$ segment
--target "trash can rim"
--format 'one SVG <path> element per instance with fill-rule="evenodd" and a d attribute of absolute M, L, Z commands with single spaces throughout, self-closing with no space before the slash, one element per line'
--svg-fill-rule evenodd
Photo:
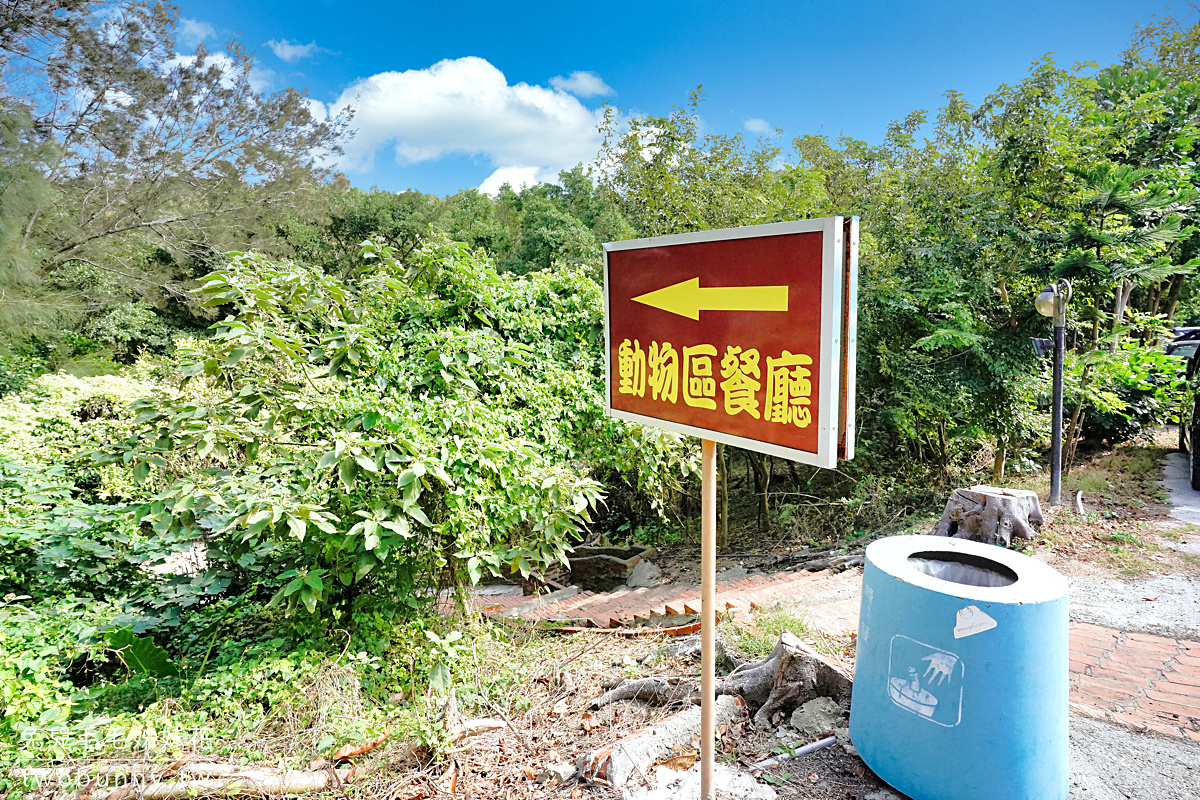
<path fill-rule="evenodd" d="M 877 540 L 866 547 L 865 557 L 871 565 L 896 578 L 941 594 L 987 602 L 1008 603 L 1037 603 L 1057 600 L 1069 594 L 1069 584 L 1066 578 L 1047 564 L 1029 556 L 1001 547 L 968 540 L 928 535 L 899 535 Z M 925 574 L 908 561 L 910 556 L 931 551 L 967 554 L 997 562 L 1018 575 L 1017 581 L 1009 586 L 993 587 L 971 586 L 947 581 Z"/>

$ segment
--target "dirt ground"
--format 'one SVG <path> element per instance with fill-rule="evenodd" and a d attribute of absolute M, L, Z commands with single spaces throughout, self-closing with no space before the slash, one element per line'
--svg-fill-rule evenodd
<path fill-rule="evenodd" d="M 1072 618 L 1127 630 L 1200 640 L 1200 555 L 1188 551 L 1192 542 L 1200 543 L 1200 526 L 1172 516 L 1176 508 L 1160 480 L 1173 433 L 1096 454 L 1070 472 L 1064 481 L 1066 508 L 1042 508 L 1047 518 L 1039 539 L 1025 549 L 1067 575 L 1072 583 Z M 661 637 L 625 638 L 609 633 L 585 632 L 546 641 L 543 659 L 529 679 L 514 684 L 509 702 L 488 712 L 504 716 L 505 728 L 477 738 L 453 752 L 451 761 L 408 772 L 410 795 L 393 791 L 388 800 L 403 800 L 453 789 L 471 798 L 617 798 L 613 788 L 545 777 L 550 764 L 574 765 L 581 755 L 656 722 L 677 710 L 627 700 L 592 712 L 587 704 L 616 679 L 643 676 L 696 677 L 696 659 L 643 660 L 667 641 Z M 1130 730 L 1107 722 L 1071 717 L 1072 800 L 1173 799 L 1200 797 L 1200 745 Z M 755 775 L 783 798 L 826 800 L 890 800 L 903 797 L 891 791 L 842 743 Z M 758 730 L 746 719 L 734 722 L 719 742 L 719 761 L 749 772 L 753 764 L 803 740 L 796 731 Z M 694 544 L 682 543 L 661 547 L 653 560 L 663 569 L 663 580 L 697 583 L 699 554 Z M 782 544 L 756 552 L 723 553 L 718 569 L 772 572 L 779 552 L 794 544 Z M 695 747 L 684 746 L 670 757 L 672 768 L 686 768 L 695 760 Z M 732 644 L 753 644 L 755 633 L 723 628 Z M 781 620 L 763 618 L 757 641 L 767 641 Z M 1045 475 L 1011 482 L 1040 491 L 1045 500 Z M 853 640 L 837 643 L 840 658 L 853 659 Z M 477 667 L 481 677 L 501 668 L 486 658 Z M 1083 516 L 1074 511 L 1075 492 L 1082 491 Z"/>

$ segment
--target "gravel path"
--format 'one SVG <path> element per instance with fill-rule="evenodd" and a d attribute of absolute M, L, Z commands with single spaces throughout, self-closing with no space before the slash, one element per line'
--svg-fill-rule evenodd
<path fill-rule="evenodd" d="M 1168 575 L 1139 580 L 1076 577 L 1071 579 L 1071 619 L 1128 631 L 1200 641 L 1200 585 L 1195 579 L 1181 575 Z"/>
<path fill-rule="evenodd" d="M 1074 715 L 1071 719 L 1071 800 L 1193 800 L 1200 796 L 1200 747 L 1194 743 L 1157 736 L 1133 733 L 1123 727 Z"/>

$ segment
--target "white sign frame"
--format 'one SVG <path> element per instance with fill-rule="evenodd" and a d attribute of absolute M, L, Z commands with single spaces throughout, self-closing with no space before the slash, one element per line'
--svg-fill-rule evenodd
<path fill-rule="evenodd" d="M 680 433 L 823 468 L 836 468 L 839 450 L 839 435 L 843 433 L 847 453 L 853 455 L 855 346 L 856 341 L 858 217 L 835 216 L 821 219 L 783 222 L 604 243 L 603 290 L 605 360 L 605 415 Z M 815 453 L 699 427 L 612 408 L 612 349 L 610 320 L 609 253 L 629 250 L 695 243 L 733 240 L 813 232 L 822 232 L 822 267 L 820 365 L 819 374 L 818 445 Z M 846 419 L 838 422 L 843 390 L 848 390 Z M 847 280 L 850 288 L 849 308 L 842 308 Z M 843 361 L 843 336 L 847 347 L 848 364 Z M 848 386 L 843 386 L 841 375 L 845 368 Z M 844 241 L 847 230 L 850 234 L 850 243 Z"/>

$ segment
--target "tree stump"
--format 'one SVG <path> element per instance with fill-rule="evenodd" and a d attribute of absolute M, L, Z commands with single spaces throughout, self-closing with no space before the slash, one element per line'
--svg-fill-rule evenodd
<path fill-rule="evenodd" d="M 770 727 L 774 714 L 790 714 L 794 709 L 817 696 L 831 697 L 843 706 L 848 707 L 853 680 L 841 667 L 830 662 L 789 632 L 784 631 L 769 656 L 761 661 L 744 664 L 716 684 L 716 695 L 739 695 L 749 708 L 756 711 L 753 722 L 760 728 Z M 618 700 L 634 699 L 661 705 L 700 702 L 700 692 L 693 679 L 681 678 L 652 677 L 625 681 L 591 702 L 590 707 L 595 710 Z"/>
<path fill-rule="evenodd" d="M 852 684 L 850 677 L 838 667 L 830 663 L 789 632 L 785 631 L 768 657 L 760 662 L 743 665 L 717 685 L 717 694 L 738 694 L 751 709 L 757 709 L 753 718 L 755 725 L 760 728 L 770 727 L 774 714 L 789 715 L 796 708 L 817 696 L 827 696 L 848 705 Z"/>
<path fill-rule="evenodd" d="M 956 489 L 947 501 L 943 515 L 932 532 L 933 535 L 974 540 L 989 544 L 1009 546 L 1013 538 L 1034 539 L 1044 522 L 1037 493 L 1029 490 L 1007 489 L 980 485 L 965 489 Z"/>

